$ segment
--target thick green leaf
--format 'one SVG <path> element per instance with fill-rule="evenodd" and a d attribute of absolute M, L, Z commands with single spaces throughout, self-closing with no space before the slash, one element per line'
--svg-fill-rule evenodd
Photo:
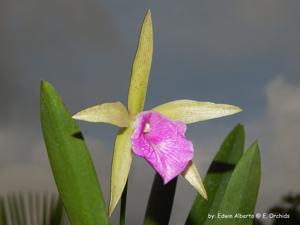
<path fill-rule="evenodd" d="M 42 200 L 42 195 L 38 193 L 35 193 L 35 197 L 34 201 L 35 200 L 34 204 L 35 208 L 34 209 L 35 211 L 33 212 L 35 215 L 36 220 L 38 224 L 41 224 L 42 222 L 42 211 L 41 213 L 42 209 L 41 205 L 43 198 Z"/>
<path fill-rule="evenodd" d="M 208 200 L 203 199 L 200 195 L 197 196 L 194 202 L 186 222 L 186 225 L 202 225 L 207 223 L 208 217 L 208 213 L 215 214 L 218 210 L 223 198 L 226 187 L 231 176 L 234 168 L 237 163 L 241 157 L 243 153 L 245 137 L 243 125 L 237 125 L 229 134 L 224 141 L 214 159 L 210 167 L 204 180 L 204 185 L 207 191 L 208 196 Z"/>
<path fill-rule="evenodd" d="M 140 32 L 140 36 L 137 50 L 132 68 L 132 72 L 131 79 L 128 96 L 128 106 L 129 114 L 133 116 L 143 110 L 144 106 L 145 98 L 147 90 L 148 80 L 150 72 L 152 60 L 153 48 L 153 33 L 151 13 L 149 9 L 146 15 Z"/>
<path fill-rule="evenodd" d="M 25 194 L 21 192 L 22 193 L 19 193 L 17 197 L 18 197 L 19 201 L 20 205 L 19 203 L 19 208 L 21 216 L 22 219 L 20 219 L 24 222 L 22 224 L 26 225 L 27 217 L 26 209 L 25 198 Z"/>
<path fill-rule="evenodd" d="M 181 100 L 177 100 L 169 102 L 156 106 L 151 110 L 158 112 L 167 117 L 173 120 L 177 121 L 181 121 L 187 124 L 207 120 L 222 117 L 234 114 L 240 112 L 241 110 L 239 107 L 231 105 L 223 104 L 217 104 L 209 102 L 205 102 L 190 100 L 183 99 Z"/>
<path fill-rule="evenodd" d="M 259 188 L 261 172 L 261 167 L 259 149 L 257 143 L 253 143 L 250 147 L 245 153 L 240 160 L 235 169 L 231 177 L 225 192 L 224 197 L 221 204 L 219 208 L 219 214 L 224 215 L 232 215 L 233 218 L 229 218 L 225 219 L 218 218 L 213 220 L 208 224 L 219 225 L 250 225 L 254 222 L 252 217 L 254 212 Z"/>
<path fill-rule="evenodd" d="M 75 119 L 81 120 L 89 122 L 100 122 L 107 123 L 121 127 L 128 127 L 130 123 L 129 116 L 127 111 L 124 105 L 120 102 L 113 102 L 111 103 L 106 103 L 99 105 L 93 106 L 83 110 L 75 114 L 73 117 Z"/>
<path fill-rule="evenodd" d="M 56 184 L 68 216 L 72 225 L 102 225 L 109 224 L 108 218 L 106 214 L 104 202 L 94 167 L 89 153 L 80 131 L 77 125 L 64 105 L 56 90 L 46 81 L 41 81 L 41 121 L 44 138 L 49 158 Z"/>
<path fill-rule="evenodd" d="M 164 184 L 160 176 L 161 175 L 156 174 L 153 183 L 150 196 L 148 203 L 145 217 L 144 221 L 144 225 L 167 225 L 169 222 L 170 217 L 174 198 L 176 189 L 177 179 L 178 178 L 176 178 L 171 181 L 166 185 L 164 185 Z"/>
<path fill-rule="evenodd" d="M 7 225 L 7 217 L 5 211 L 4 200 L 0 195 L 0 225 Z"/>
<path fill-rule="evenodd" d="M 10 212 L 12 223 L 15 225 L 22 225 L 21 214 L 20 210 L 18 210 L 17 199 L 16 195 L 12 194 L 9 194 L 7 200 L 8 198 L 8 204 Z"/>
<path fill-rule="evenodd" d="M 43 225 L 47 225 L 49 219 L 48 216 L 49 218 L 48 205 L 48 196 L 45 192 L 42 197 L 44 198 L 42 198 L 43 202 L 43 206 L 42 215 L 45 215 L 42 217 L 43 221 Z"/>
<path fill-rule="evenodd" d="M 129 173 L 132 160 L 131 143 L 130 139 L 132 132 L 132 127 L 127 127 L 129 128 L 124 128 L 119 131 L 116 138 L 114 149 L 112 166 L 111 185 L 111 192 L 109 208 L 109 215 L 111 215 L 117 204 L 120 199 L 124 189 L 125 188 Z"/>
<path fill-rule="evenodd" d="M 57 201 L 56 198 L 52 198 L 52 205 L 53 205 L 50 212 L 50 225 L 60 225 L 62 223 L 63 217 L 63 205 L 60 198 L 59 197 Z"/>
<path fill-rule="evenodd" d="M 36 203 L 39 202 L 39 196 L 41 196 L 37 193 L 31 192 L 29 192 L 28 201 L 29 210 L 29 214 L 30 224 L 35 224 L 36 222 L 34 221 L 38 221 L 38 217 L 39 209 Z"/>

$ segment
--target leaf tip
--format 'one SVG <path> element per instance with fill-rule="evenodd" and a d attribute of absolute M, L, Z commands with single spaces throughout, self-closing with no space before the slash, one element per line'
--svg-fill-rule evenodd
<path fill-rule="evenodd" d="M 254 142 L 255 150 L 255 155 L 256 153 L 260 161 L 260 151 L 259 144 L 258 140 L 255 140 Z"/>
<path fill-rule="evenodd" d="M 258 140 L 255 140 L 250 146 L 246 152 L 245 154 L 247 154 L 251 155 L 256 158 L 257 162 L 259 162 L 259 166 L 260 164 L 260 152 Z"/>
<path fill-rule="evenodd" d="M 244 125 L 240 123 L 238 123 L 235 128 L 240 129 L 244 129 Z"/>
<path fill-rule="evenodd" d="M 83 119 L 82 118 L 81 114 L 80 113 L 79 111 L 78 113 L 77 113 L 73 115 L 72 114 L 72 119 L 79 120 Z"/>
<path fill-rule="evenodd" d="M 253 149 L 253 151 L 259 151 L 259 144 L 258 140 L 256 140 L 250 145 L 249 150 Z"/>
<path fill-rule="evenodd" d="M 88 112 L 85 111 L 87 110 L 84 110 L 80 111 L 76 113 L 72 116 L 72 119 L 84 121 L 91 122 L 95 122 L 93 121 L 92 121 L 88 113 Z"/>
<path fill-rule="evenodd" d="M 150 9 L 148 9 L 144 18 L 143 24 L 142 27 L 148 27 L 148 29 L 151 35 L 152 35 L 153 31 L 152 16 Z"/>
<path fill-rule="evenodd" d="M 240 132 L 244 137 L 245 133 L 245 129 L 243 125 L 244 124 L 238 123 L 233 129 L 232 131 L 235 132 Z"/>
<path fill-rule="evenodd" d="M 147 15 L 150 15 L 151 17 L 151 10 L 149 8 L 147 11 Z"/>
<path fill-rule="evenodd" d="M 259 141 L 257 140 L 255 140 L 253 144 L 257 149 L 259 146 Z"/>
<path fill-rule="evenodd" d="M 146 13 L 145 20 L 148 19 L 151 21 L 152 20 L 151 16 L 152 17 L 151 11 L 149 8 Z"/>
<path fill-rule="evenodd" d="M 108 216 L 111 217 L 114 210 L 117 204 L 117 202 L 112 199 L 112 196 L 109 203 L 108 214 Z"/>
<path fill-rule="evenodd" d="M 222 106 L 226 106 L 223 108 L 228 111 L 224 113 L 221 117 L 223 116 L 227 116 L 239 113 L 243 111 L 244 110 L 239 107 L 234 105 L 229 105 L 225 104 Z M 220 105 L 222 105 L 221 103 Z"/>
<path fill-rule="evenodd" d="M 58 95 L 57 91 L 51 83 L 45 80 L 41 80 L 40 83 L 40 94 L 42 99 L 45 95 L 52 94 L 50 95 L 55 95 L 59 96 Z"/>
<path fill-rule="evenodd" d="M 42 91 L 51 86 L 49 82 L 45 80 L 41 80 L 40 83 L 40 90 Z"/>
<path fill-rule="evenodd" d="M 241 108 L 237 106 L 233 106 L 234 108 L 234 113 L 238 113 L 243 111 L 243 109 L 241 109 Z"/>
<path fill-rule="evenodd" d="M 205 199 L 208 200 L 208 196 L 201 178 L 199 173 L 193 161 L 192 163 L 192 160 L 186 169 L 182 174 L 185 179 L 192 185 L 199 194 L 201 196 Z"/>
<path fill-rule="evenodd" d="M 206 200 L 208 200 L 208 195 L 205 188 L 203 184 L 200 184 L 202 185 L 195 189 L 199 192 L 197 193 Z"/>
<path fill-rule="evenodd" d="M 207 193 L 205 189 L 204 188 L 201 194 L 202 197 L 206 200 L 208 200 L 208 196 Z"/>
<path fill-rule="evenodd" d="M 41 80 L 40 83 L 41 88 L 43 86 L 44 86 L 47 81 L 46 80 Z"/>

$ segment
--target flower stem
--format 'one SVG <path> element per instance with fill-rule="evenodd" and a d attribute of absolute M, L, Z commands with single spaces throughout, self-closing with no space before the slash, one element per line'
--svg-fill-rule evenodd
<path fill-rule="evenodd" d="M 121 198 L 121 203 L 120 216 L 120 220 L 119 224 L 121 225 L 125 225 L 125 221 L 126 209 L 127 191 L 128 181 L 127 181 L 123 192 Z"/>
<path fill-rule="evenodd" d="M 144 220 L 144 225 L 162 225 L 169 224 L 170 217 L 171 215 L 172 207 L 176 191 L 177 177 L 172 180 L 167 184 L 166 185 L 164 184 L 162 179 L 159 174 L 156 173 L 153 183 L 147 207 L 146 214 Z"/>

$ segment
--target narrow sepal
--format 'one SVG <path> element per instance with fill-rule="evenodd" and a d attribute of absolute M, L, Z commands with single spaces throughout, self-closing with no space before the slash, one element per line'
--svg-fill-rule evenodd
<path fill-rule="evenodd" d="M 133 128 L 130 127 L 121 129 L 117 135 L 114 149 L 112 166 L 111 183 L 110 203 L 109 206 L 109 217 L 111 215 L 121 197 L 123 191 L 126 185 L 132 160 L 131 145 L 130 137 L 132 133 L 132 129 Z"/>
<path fill-rule="evenodd" d="M 124 105 L 120 102 L 114 102 L 110 103 L 106 103 L 98 105 L 93 106 L 83 110 L 75 114 L 72 118 L 74 119 L 81 120 L 89 122 L 100 122 L 107 123 L 121 127 L 128 127 L 130 123 L 128 113 Z"/>
<path fill-rule="evenodd" d="M 191 100 L 187 100 L 183 99 L 184 100 L 178 100 L 172 101 L 155 107 L 151 110 L 158 112 L 167 117 L 175 121 L 179 121 L 183 122 L 187 124 L 202 121 L 221 117 L 226 116 L 240 112 L 241 110 L 239 107 L 231 105 L 223 104 L 217 104 L 209 102 L 204 102 Z"/>
<path fill-rule="evenodd" d="M 146 15 L 141 29 L 139 41 L 137 50 L 132 68 L 132 72 L 131 79 L 128 96 L 128 108 L 130 115 L 135 115 L 143 110 L 147 90 L 148 80 L 149 76 L 151 67 L 153 50 L 153 33 L 151 13 L 149 9 Z"/>
<path fill-rule="evenodd" d="M 182 174 L 182 175 L 197 191 L 204 199 L 207 199 L 208 197 L 206 191 L 199 173 L 194 163 L 194 162 L 191 161 L 189 165 L 188 165 L 186 169 Z"/>

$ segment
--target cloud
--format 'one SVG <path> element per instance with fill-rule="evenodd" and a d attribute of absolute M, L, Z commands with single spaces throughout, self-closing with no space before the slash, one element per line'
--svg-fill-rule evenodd
<path fill-rule="evenodd" d="M 267 100 L 267 111 L 265 117 L 260 120 L 255 122 L 254 125 L 250 126 L 250 136 L 256 136 L 261 143 L 262 163 L 263 174 L 262 178 L 259 202 L 258 206 L 260 210 L 265 210 L 273 204 L 279 201 L 282 196 L 290 192 L 299 192 L 300 181 L 297 178 L 300 172 L 299 164 L 300 154 L 299 150 L 300 142 L 299 136 L 300 130 L 300 85 L 287 82 L 282 76 L 279 76 L 269 82 L 265 89 Z"/>

